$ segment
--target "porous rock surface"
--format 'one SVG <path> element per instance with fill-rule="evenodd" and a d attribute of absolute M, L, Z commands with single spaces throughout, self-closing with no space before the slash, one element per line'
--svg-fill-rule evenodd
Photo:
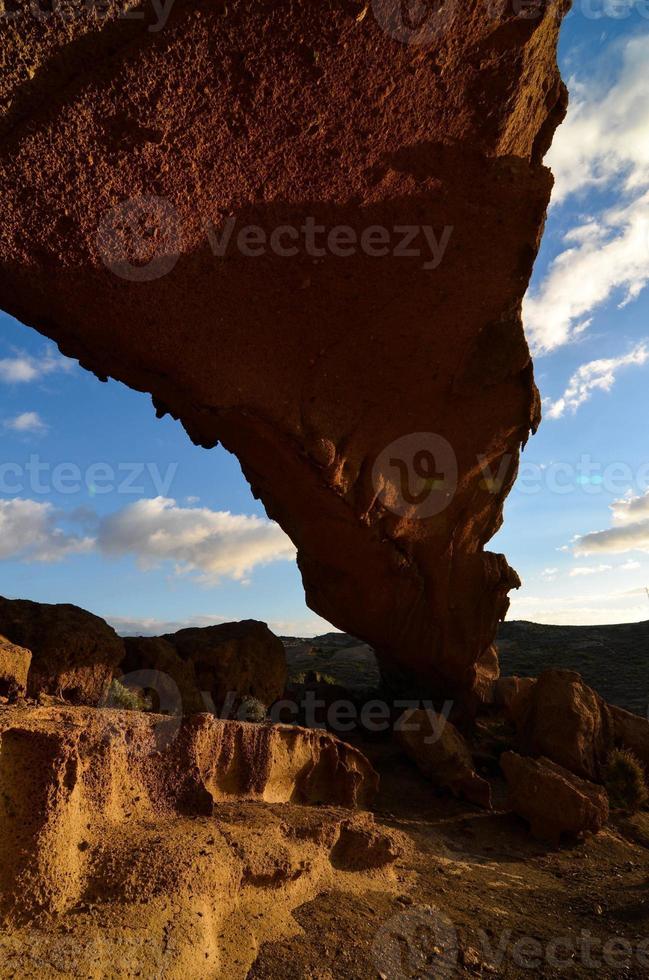
<path fill-rule="evenodd" d="M 295 543 L 309 605 L 333 624 L 374 645 L 384 666 L 414 676 L 423 687 L 458 694 L 471 690 L 518 579 L 503 557 L 482 550 L 501 524 L 502 506 L 516 474 L 520 446 L 539 422 L 539 401 L 519 313 L 540 238 L 553 180 L 541 163 L 567 102 L 556 64 L 557 35 L 568 2 L 541 4 L 524 14 L 493 0 L 431 4 L 425 25 L 409 28 L 398 14 L 403 5 L 349 0 L 271 0 L 206 4 L 198 0 L 177 0 L 163 29 L 157 31 L 147 4 L 142 18 L 118 18 L 119 3 L 109 0 L 98 13 L 34 18 L 29 4 L 1 19 L 0 36 L 6 68 L 0 88 L 1 153 L 0 307 L 49 336 L 101 378 L 111 376 L 153 396 L 157 410 L 179 417 L 194 442 L 210 448 L 219 441 L 237 455 L 254 492 Z M 290 257 L 268 248 L 255 258 L 231 244 L 224 257 L 214 254 L 233 219 L 237 226 L 299 229 Z M 326 228 L 388 229 L 388 254 L 311 245 L 301 230 L 308 220 Z M 434 474 L 416 465 L 431 440 L 444 439 Z M 426 225 L 446 247 L 441 261 L 432 260 L 421 229 Z M 403 227 L 419 232 L 414 255 L 403 255 Z"/>
<path fill-rule="evenodd" d="M 0 596 L 0 632 L 12 643 L 28 649 L 32 654 L 27 683 L 27 693 L 33 697 L 43 694 L 58 696 L 75 704 L 97 705 L 106 694 L 114 669 L 124 656 L 124 648 L 121 640 L 112 628 L 102 619 L 71 604 L 52 605 L 23 600 L 11 600 Z"/>
<path fill-rule="evenodd" d="M 0 708 L 0 951 L 3 974 L 28 977 L 245 976 L 261 941 L 285 938 L 298 930 L 290 911 L 343 881 L 345 890 L 391 889 L 392 865 L 402 851 L 399 835 L 376 827 L 370 815 L 349 809 L 369 799 L 376 788 L 376 774 L 361 754 L 326 734 L 280 726 L 269 728 L 199 716 L 186 722 L 141 713 L 83 708 L 14 708 Z M 293 804 L 317 802 L 325 806 L 307 807 Z"/>

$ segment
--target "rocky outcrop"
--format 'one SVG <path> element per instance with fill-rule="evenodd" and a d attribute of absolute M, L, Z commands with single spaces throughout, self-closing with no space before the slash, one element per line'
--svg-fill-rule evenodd
<path fill-rule="evenodd" d="M 211 706 L 204 702 L 197 681 L 193 663 L 182 659 L 173 645 L 164 637 L 124 637 L 125 656 L 119 666 L 119 679 L 128 687 L 145 689 L 156 694 L 159 703 L 155 707 L 165 713 L 183 713 L 189 715 L 206 711 Z"/>
<path fill-rule="evenodd" d="M 205 706 L 220 712 L 229 697 L 237 699 L 249 694 L 268 707 L 281 696 L 285 689 L 287 678 L 286 654 L 281 640 L 270 631 L 266 624 L 252 619 L 238 622 L 225 623 L 203 628 L 188 628 L 161 638 L 173 647 L 181 660 L 188 664 L 199 692 L 205 692 L 212 703 Z"/>
<path fill-rule="evenodd" d="M 442 715 L 431 710 L 410 709 L 401 716 L 395 727 L 396 740 L 425 776 L 435 784 L 482 807 L 491 808 L 491 791 L 489 783 L 476 774 L 468 745 L 456 727 Z"/>
<path fill-rule="evenodd" d="M 100 618 L 73 605 L 51 605 L 22 600 L 11 600 L 0 597 L 0 633 L 7 637 L 11 643 L 27 648 L 32 654 L 27 689 L 32 698 L 42 694 L 56 695 L 76 704 L 97 705 L 103 698 L 108 688 L 114 669 L 124 656 L 124 648 L 122 642 L 113 629 Z"/>
<path fill-rule="evenodd" d="M 586 779 L 599 780 L 609 752 L 613 744 L 613 725 L 609 708 L 600 696 L 584 683 L 580 675 L 572 671 L 551 669 L 542 673 L 535 684 L 527 685 L 522 696 L 514 699 L 514 714 L 518 732 L 518 746 L 524 755 L 544 756 L 573 773 Z"/>
<path fill-rule="evenodd" d="M 5 637 L 0 635 L 0 696 L 12 699 L 26 694 L 28 674 L 32 655 L 31 651 L 10 642 Z"/>
<path fill-rule="evenodd" d="M 514 723 L 522 724 L 523 719 L 532 689 L 536 683 L 536 678 L 511 676 L 512 677 L 501 677 L 496 680 L 490 693 L 491 697 L 490 703 L 497 708 L 502 710 L 507 718 Z"/>
<path fill-rule="evenodd" d="M 543 758 L 537 759 L 525 758 L 513 752 L 505 752 L 501 758 L 501 765 L 508 785 L 508 803 L 512 810 L 529 822 L 531 833 L 537 838 L 557 844 L 562 835 L 576 837 L 588 832 L 598 832 L 608 820 L 609 810 L 607 794 L 603 788 L 577 776 L 548 759 Z"/>
<path fill-rule="evenodd" d="M 520 448 L 539 421 L 539 401 L 519 312 L 539 243 L 553 179 L 541 162 L 567 104 L 556 63 L 557 36 L 568 1 L 539 5 L 531 17 L 489 0 L 431 6 L 423 24 L 407 23 L 381 3 L 362 7 L 339 0 L 224 4 L 176 3 L 163 31 L 139 17 L 119 18 L 120 4 L 108 0 L 100 15 L 35 17 L 28 4 L 0 22 L 5 71 L 0 92 L 1 169 L 0 302 L 2 308 L 47 335 L 90 370 L 152 394 L 158 414 L 171 412 L 202 447 L 220 442 L 237 455 L 254 492 L 295 542 L 309 606 L 336 625 L 373 645 L 385 667 L 415 678 L 421 689 L 466 694 L 519 581 L 503 557 L 483 550 L 501 523 L 503 503 L 515 477 Z"/>
<path fill-rule="evenodd" d="M 361 754 L 325 734 L 284 727 L 265 728 L 199 716 L 176 726 L 172 719 L 132 712 L 78 708 L 0 708 L 0 950 L 4 973 L 28 978 L 70 976 L 230 976 L 243 980 L 262 942 L 282 939 L 299 930 L 290 913 L 323 891 L 367 892 L 394 888 L 393 862 L 403 853 L 406 840 L 375 825 L 371 815 L 348 809 L 369 799 L 376 787 L 376 774 Z M 311 807 L 293 805 L 297 802 L 325 804 Z"/>

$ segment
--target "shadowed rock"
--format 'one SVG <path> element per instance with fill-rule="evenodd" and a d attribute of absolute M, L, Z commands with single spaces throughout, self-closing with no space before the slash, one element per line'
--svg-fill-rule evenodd
<path fill-rule="evenodd" d="M 542 673 L 535 684 L 525 686 L 513 703 L 513 713 L 518 732 L 518 744 L 524 754 L 544 756 L 579 776 L 594 780 L 600 780 L 608 752 L 613 746 L 613 725 L 610 709 L 599 695 L 586 685 L 579 674 L 572 671 L 551 669 Z"/>
<path fill-rule="evenodd" d="M 501 758 L 501 765 L 507 781 L 509 804 L 513 811 L 528 820 L 532 836 L 557 844 L 562 834 L 573 837 L 580 836 L 587 832 L 597 832 L 605 825 L 609 816 L 608 796 L 602 787 L 580 778 L 550 760 L 544 758 L 536 759 L 524 758 L 513 752 L 505 752 Z"/>
<path fill-rule="evenodd" d="M 161 638 L 172 646 L 195 678 L 198 692 L 206 692 L 212 703 L 202 707 L 220 711 L 226 702 L 228 695 L 240 698 L 245 695 L 258 699 L 264 706 L 269 706 L 284 694 L 287 678 L 286 654 L 282 642 L 264 623 L 253 620 L 225 623 L 203 628 L 187 628 Z"/>
<path fill-rule="evenodd" d="M 441 715 L 430 710 L 409 710 L 400 718 L 395 730 L 397 741 L 422 772 L 437 786 L 448 789 L 455 794 L 485 808 L 491 808 L 491 789 L 489 783 L 476 774 L 469 748 L 464 738 L 451 722 Z"/>
<path fill-rule="evenodd" d="M 73 605 L 51 605 L 22 600 L 11 600 L 0 597 L 0 632 L 13 643 L 29 649 L 32 654 L 27 686 L 28 694 L 33 697 L 43 694 L 58 696 L 75 704 L 97 705 L 106 693 L 115 667 L 124 657 L 123 643 L 112 628 L 102 619 Z"/>
<path fill-rule="evenodd" d="M 212 4 L 178 0 L 163 31 L 148 31 L 149 21 L 117 18 L 118 3 L 107 3 L 104 17 L 34 18 L 28 6 L 0 22 L 6 71 L 0 89 L 1 155 L 0 306 L 58 342 L 62 350 L 96 373 L 152 394 L 159 414 L 171 412 L 202 447 L 221 443 L 237 455 L 254 493 L 295 542 L 308 603 L 317 613 L 376 648 L 386 674 L 413 677 L 422 690 L 464 695 L 475 686 L 477 663 L 488 664 L 496 627 L 519 580 L 503 557 L 483 550 L 501 523 L 503 502 L 516 475 L 520 447 L 539 423 L 540 407 L 519 312 L 540 240 L 552 179 L 541 163 L 567 102 L 556 64 L 557 34 L 567 3 L 540 5 L 534 16 L 516 16 L 507 5 L 480 0 L 431 8 L 425 26 L 409 29 L 385 3 L 361 7 L 346 0 Z M 250 224 L 261 228 L 268 245 L 260 250 L 236 243 L 238 231 Z M 322 226 L 326 238 L 311 242 L 309 230 Z"/>

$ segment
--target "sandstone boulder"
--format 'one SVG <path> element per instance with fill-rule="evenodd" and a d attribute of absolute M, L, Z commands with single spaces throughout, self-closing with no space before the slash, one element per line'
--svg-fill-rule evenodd
<path fill-rule="evenodd" d="M 266 624 L 253 620 L 248 620 L 200 628 L 188 628 L 161 638 L 173 647 L 181 660 L 188 665 L 190 682 L 193 676 L 199 693 L 205 692 L 211 702 L 203 705 L 203 709 L 221 711 L 230 695 L 229 709 L 235 708 L 240 698 L 245 695 L 256 698 L 268 707 L 281 696 L 285 689 L 287 678 L 286 654 L 281 640 L 270 631 Z"/>
<path fill-rule="evenodd" d="M 12 643 L 0 634 L 0 696 L 12 699 L 26 694 L 28 674 L 32 656 L 31 651 Z"/>
<path fill-rule="evenodd" d="M 435 784 L 482 807 L 491 808 L 491 791 L 489 783 L 476 774 L 468 744 L 455 726 L 443 716 L 429 709 L 409 709 L 398 721 L 395 727 L 396 740 L 425 776 Z"/>
<path fill-rule="evenodd" d="M 22 600 L 10 600 L 0 596 L 0 632 L 12 643 L 28 649 L 32 654 L 27 687 L 28 695 L 35 697 L 42 693 L 61 697 L 70 702 L 78 704 L 97 705 L 105 694 L 111 680 L 114 669 L 124 656 L 123 643 L 112 628 L 102 619 L 73 605 L 51 605 Z"/>
<path fill-rule="evenodd" d="M 57 976 L 246 977 L 263 941 L 285 940 L 292 910 L 324 892 L 343 890 L 346 876 L 358 892 L 389 887 L 390 869 L 403 850 L 399 834 L 376 826 L 370 814 L 353 810 L 369 803 L 377 789 L 378 777 L 362 754 L 327 734 L 282 726 L 257 726 L 200 716 L 180 721 L 145 713 L 81 707 L 17 708 L 0 706 L 0 949 L 3 975 L 48 979 Z M 168 956 L 157 936 L 161 927 L 170 938 Z"/>
<path fill-rule="evenodd" d="M 147 18 L 120 18 L 121 5 L 109 0 L 102 15 L 36 17 L 33 5 L 15 4 L 0 24 L 4 69 L 0 90 L 0 132 L 8 135 L 0 151 L 0 307 L 47 335 L 94 373 L 151 393 L 159 415 L 170 411 L 201 446 L 223 445 L 237 455 L 254 492 L 294 542 L 310 608 L 375 648 L 383 666 L 397 667 L 425 690 L 464 695 L 476 684 L 476 665 L 489 649 L 518 579 L 503 556 L 483 550 L 501 524 L 503 504 L 515 478 L 520 448 L 539 424 L 540 404 L 520 312 L 540 240 L 553 179 L 542 162 L 567 105 L 556 62 L 557 39 L 567 0 L 539 5 L 530 18 L 504 3 L 431 4 L 423 23 L 404 24 L 387 3 L 359 5 L 338 0 L 176 4 L 164 31 L 151 31 Z M 253 226 L 255 245 L 239 233 Z"/>
<path fill-rule="evenodd" d="M 509 805 L 513 811 L 528 821 L 533 836 L 557 844 L 562 834 L 574 837 L 589 832 L 598 832 L 608 820 L 609 810 L 607 794 L 603 788 L 577 776 L 546 758 L 535 759 L 525 758 L 513 752 L 506 752 L 501 757 L 501 765 L 507 781 Z"/>
<path fill-rule="evenodd" d="M 572 671 L 553 669 L 542 672 L 535 684 L 527 685 L 521 697 L 515 697 L 514 708 L 519 750 L 525 755 L 544 756 L 573 773 L 586 779 L 599 780 L 609 751 L 613 744 L 613 727 L 610 710 L 601 697 L 585 684 L 580 675 Z"/>

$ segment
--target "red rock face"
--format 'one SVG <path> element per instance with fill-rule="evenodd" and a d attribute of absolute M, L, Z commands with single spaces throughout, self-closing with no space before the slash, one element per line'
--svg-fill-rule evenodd
<path fill-rule="evenodd" d="M 401 5 L 384 0 L 366 6 L 347 0 L 206 3 L 177 0 L 166 26 L 116 18 L 37 21 L 24 11 L 0 22 L 7 71 L 2 86 L 0 306 L 46 334 L 93 372 L 151 393 L 158 410 L 179 416 L 193 441 L 209 448 L 219 441 L 238 456 L 253 491 L 296 543 L 309 606 L 339 627 L 371 643 L 389 669 L 414 675 L 422 688 L 452 694 L 470 691 L 518 579 L 503 557 L 482 550 L 501 523 L 502 504 L 515 476 L 520 446 L 539 421 L 539 404 L 520 314 L 550 195 L 551 176 L 541 163 L 566 104 L 556 65 L 556 40 L 565 3 L 549 4 L 535 16 L 516 16 L 490 0 L 432 5 L 426 23 L 409 28 L 398 19 Z M 237 237 L 250 224 L 262 230 L 251 237 Z"/>

